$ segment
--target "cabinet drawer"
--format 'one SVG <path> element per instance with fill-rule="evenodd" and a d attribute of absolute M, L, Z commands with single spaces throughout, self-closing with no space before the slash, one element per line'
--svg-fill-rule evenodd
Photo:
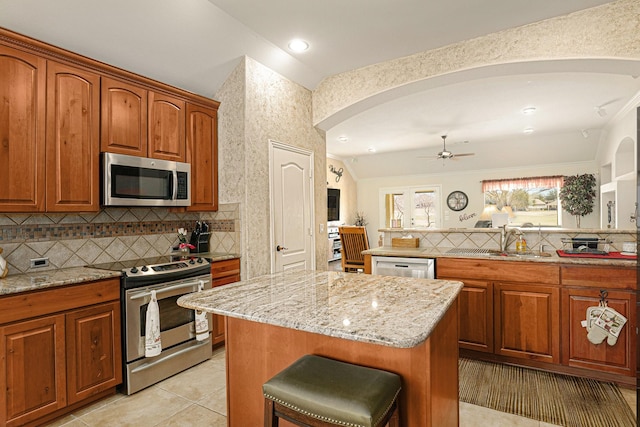
<path fill-rule="evenodd" d="M 211 264 L 211 270 L 212 278 L 214 281 L 217 279 L 240 274 L 240 258 L 235 258 L 227 260 L 220 261 L 216 261 Z"/>
<path fill-rule="evenodd" d="M 509 261 L 494 261 L 482 259 L 456 258 L 439 258 L 436 263 L 437 277 L 454 277 L 462 279 L 498 280 L 512 282 L 519 282 L 545 284 L 559 284 L 559 267 L 556 265 L 544 264 L 531 262 Z"/>
<path fill-rule="evenodd" d="M 31 292 L 22 293 L 0 298 L 0 324 L 7 323 L 30 318 L 105 302 L 119 300 L 120 296 L 120 278 L 113 278 L 98 281 Z"/>
<path fill-rule="evenodd" d="M 634 268 L 616 267 L 610 267 L 577 265 L 575 266 L 562 266 L 560 270 L 561 274 L 561 283 L 564 285 L 594 287 L 606 289 L 626 289 L 635 290 L 636 284 L 636 271 Z"/>

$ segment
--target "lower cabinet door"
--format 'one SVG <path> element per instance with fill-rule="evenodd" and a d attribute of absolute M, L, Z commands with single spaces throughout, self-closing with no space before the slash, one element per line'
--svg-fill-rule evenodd
<path fill-rule="evenodd" d="M 494 285 L 495 329 L 495 354 L 552 363 L 560 363 L 560 330 L 559 326 L 560 308 L 560 296 L 559 287 L 530 284 L 496 283 Z"/>
<path fill-rule="evenodd" d="M 463 282 L 464 286 L 458 297 L 459 329 L 459 347 L 462 348 L 484 352 L 493 353 L 494 348 L 493 343 L 494 330 L 493 313 L 493 286 L 491 282 L 465 279 Z"/>
<path fill-rule="evenodd" d="M 68 391 L 68 398 L 69 404 L 74 403 L 110 388 L 114 387 L 122 382 L 122 364 L 120 333 L 120 307 L 119 302 L 111 302 L 71 312 L 66 315 L 67 341 Z"/>
<path fill-rule="evenodd" d="M 66 406 L 65 346 L 64 323 L 64 315 L 60 314 L 16 323 L 0 328 L 0 354 L 1 360 L 0 387 L 3 391 L 0 407 L 0 425 L 13 426 L 21 425 L 46 415 Z"/>
<path fill-rule="evenodd" d="M 600 289 L 588 288 L 576 289 L 562 289 L 562 300 L 563 312 L 566 316 L 563 322 L 563 336 L 568 337 L 563 342 L 563 364 L 583 368 L 632 376 L 636 374 L 636 348 L 634 338 L 636 321 L 635 304 L 635 294 L 631 291 L 608 291 L 607 306 L 612 308 L 627 318 L 627 322 L 623 327 L 617 339 L 613 344 L 609 344 L 606 338 L 601 344 L 594 344 L 588 340 L 586 328 L 582 326 L 582 321 L 586 319 L 586 311 L 588 307 L 598 306 L 600 299 Z"/>

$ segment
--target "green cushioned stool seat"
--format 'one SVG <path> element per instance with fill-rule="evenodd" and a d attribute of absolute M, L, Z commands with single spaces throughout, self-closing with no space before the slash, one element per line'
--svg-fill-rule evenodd
<path fill-rule="evenodd" d="M 265 426 L 277 426 L 279 417 L 303 426 L 323 426 L 374 427 L 385 425 L 391 418 L 390 425 L 399 425 L 399 414 L 397 400 L 401 387 L 401 380 L 398 375 L 384 371 L 342 362 L 314 355 L 305 355 L 262 385 L 265 398 Z"/>

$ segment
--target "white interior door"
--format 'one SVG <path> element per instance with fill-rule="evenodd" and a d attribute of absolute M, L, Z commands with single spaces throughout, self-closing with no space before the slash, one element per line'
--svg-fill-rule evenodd
<path fill-rule="evenodd" d="M 270 149 L 271 163 L 272 249 L 272 272 L 280 272 L 293 269 L 315 269 L 313 213 L 313 153 L 300 149 L 271 141 Z"/>

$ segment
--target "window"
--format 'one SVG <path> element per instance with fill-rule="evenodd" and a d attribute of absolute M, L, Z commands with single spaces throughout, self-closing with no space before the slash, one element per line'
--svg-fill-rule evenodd
<path fill-rule="evenodd" d="M 482 181 L 482 190 L 484 194 L 484 210 L 480 219 L 491 219 L 492 213 L 509 213 L 509 222 L 515 225 L 523 225 L 528 224 L 532 225 L 555 226 L 561 225 L 561 218 L 559 206 L 559 193 L 563 180 L 562 176 L 549 176 L 545 177 L 535 177 Z"/>
<path fill-rule="evenodd" d="M 380 199 L 381 213 L 380 218 L 384 219 L 383 228 L 437 228 L 441 227 L 441 223 L 440 196 L 441 192 L 439 186 L 415 187 L 391 189 L 382 189 L 380 193 Z"/>

